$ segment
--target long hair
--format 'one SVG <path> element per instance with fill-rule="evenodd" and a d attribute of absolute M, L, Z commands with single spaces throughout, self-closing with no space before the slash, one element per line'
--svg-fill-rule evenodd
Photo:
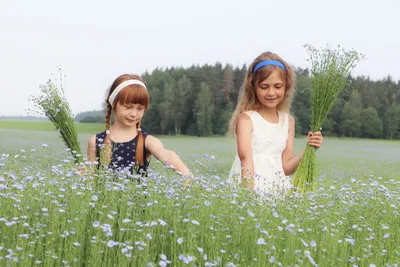
<path fill-rule="evenodd" d="M 144 82 L 138 75 L 130 74 L 123 74 L 116 78 L 112 84 L 109 90 L 108 94 L 106 98 L 106 126 L 105 124 L 106 132 L 106 137 L 104 141 L 105 145 L 105 153 L 104 157 L 106 165 L 110 164 L 112 151 L 110 136 L 109 131 L 112 111 L 115 111 L 118 102 L 120 105 L 133 104 L 139 104 L 144 106 L 146 111 L 149 104 L 149 95 L 148 90 L 144 87 L 140 85 L 136 84 L 127 86 L 118 93 L 116 97 L 112 106 L 108 101 L 109 97 L 118 85 L 127 80 L 135 79 Z M 135 156 L 136 161 L 136 165 L 143 166 L 145 160 L 144 157 L 144 137 L 142 132 L 138 130 L 138 139 Z M 141 123 L 140 121 L 136 124 L 137 129 L 140 129 Z"/>
<path fill-rule="evenodd" d="M 240 89 L 237 105 L 229 123 L 229 133 L 234 135 L 237 121 L 240 114 L 246 111 L 253 110 L 258 110 L 262 108 L 262 105 L 258 99 L 256 93 L 256 86 L 268 77 L 274 71 L 278 71 L 284 83 L 285 89 L 285 94 L 283 100 L 277 107 L 277 110 L 289 112 L 292 99 L 294 94 L 295 76 L 294 72 L 289 64 L 276 54 L 271 52 L 264 52 L 256 58 L 254 60 L 248 68 L 245 79 Z M 259 63 L 266 60 L 276 60 L 282 63 L 285 67 L 286 71 L 279 67 L 274 65 L 268 65 L 261 68 L 253 74 L 254 67 Z"/>

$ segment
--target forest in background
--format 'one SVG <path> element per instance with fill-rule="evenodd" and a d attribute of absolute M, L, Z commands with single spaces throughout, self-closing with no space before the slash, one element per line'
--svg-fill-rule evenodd
<path fill-rule="evenodd" d="M 176 68 L 156 69 L 150 73 L 146 72 L 142 76 L 146 83 L 150 94 L 150 105 L 142 123 L 142 127 L 152 134 L 208 136 L 213 135 L 223 135 L 227 133 L 228 124 L 237 101 L 239 91 L 247 71 L 247 65 L 235 67 L 229 64 L 224 65 L 217 63 L 213 65 L 194 65 L 188 68 Z M 375 81 L 366 76 L 349 77 L 350 86 L 341 92 L 340 99 L 336 103 L 329 114 L 323 126 L 324 134 L 328 136 L 391 139 L 400 139 L 400 81 L 395 81 L 389 76 Z M 309 129 L 310 119 L 310 93 L 307 89 L 310 82 L 310 74 L 308 69 L 295 68 L 296 76 L 296 85 L 295 94 L 291 108 L 291 114 L 296 118 L 296 135 L 305 135 Z M 104 123 L 105 113 L 104 109 L 100 111 L 90 111 L 77 114 L 75 120 L 82 122 L 95 122 Z"/>

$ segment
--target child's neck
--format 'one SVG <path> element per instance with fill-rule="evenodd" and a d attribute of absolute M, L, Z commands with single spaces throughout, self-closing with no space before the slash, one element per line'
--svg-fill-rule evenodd
<path fill-rule="evenodd" d="M 137 135 L 137 130 L 136 126 L 127 127 L 116 122 L 111 126 L 110 131 L 111 138 L 115 141 L 123 141 L 130 140 Z"/>
<path fill-rule="evenodd" d="M 264 107 L 256 111 L 267 120 L 271 122 L 277 122 L 279 120 L 279 116 L 278 111 L 276 108 L 270 109 L 272 108 L 266 108 Z"/>
<path fill-rule="evenodd" d="M 258 111 L 258 112 L 267 116 L 273 116 L 278 115 L 278 110 L 275 108 L 269 108 L 263 107 L 256 111 Z"/>

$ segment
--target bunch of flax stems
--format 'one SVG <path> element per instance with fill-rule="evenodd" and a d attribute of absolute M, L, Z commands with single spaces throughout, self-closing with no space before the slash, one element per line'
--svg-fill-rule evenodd
<path fill-rule="evenodd" d="M 308 61 L 311 65 L 311 79 L 309 88 L 311 100 L 311 123 L 310 127 L 312 132 L 320 131 L 323 124 L 328 114 L 335 103 L 337 101 L 342 90 L 349 85 L 349 77 L 351 71 L 364 56 L 353 50 L 346 50 L 342 47 L 332 48 L 327 45 L 325 48 L 317 49 L 307 43 L 306 47 L 309 57 Z M 297 169 L 293 176 L 293 184 L 295 192 L 302 193 L 315 190 L 315 180 L 317 175 L 316 166 L 317 168 L 316 148 L 307 144 L 302 158 Z"/>
<path fill-rule="evenodd" d="M 44 115 L 50 120 L 58 131 L 61 138 L 74 158 L 76 163 L 81 163 L 83 161 L 80 144 L 78 140 L 78 136 L 73 116 L 68 102 L 65 96 L 63 85 L 63 77 L 61 67 L 58 67 L 59 78 L 53 76 L 44 84 L 40 85 L 41 93 L 37 96 L 31 96 L 31 100 L 34 104 L 34 108 L 32 111 L 39 114 Z"/>

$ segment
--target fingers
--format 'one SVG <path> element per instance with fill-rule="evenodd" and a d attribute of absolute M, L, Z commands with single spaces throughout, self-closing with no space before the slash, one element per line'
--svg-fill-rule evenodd
<path fill-rule="evenodd" d="M 311 136 L 309 139 L 309 141 L 318 141 L 316 142 L 321 141 L 323 140 L 323 137 L 321 136 Z"/>
<path fill-rule="evenodd" d="M 313 132 L 309 131 L 311 132 L 308 132 L 308 143 L 309 145 L 314 147 L 318 149 L 320 148 L 323 142 L 323 137 L 321 131 Z"/>
<path fill-rule="evenodd" d="M 322 132 L 321 131 L 313 132 L 309 131 L 308 134 L 308 136 L 322 136 Z"/>
<path fill-rule="evenodd" d="M 318 149 L 320 148 L 322 144 L 321 143 L 313 142 L 311 142 L 307 143 L 311 146 L 312 146 Z"/>
<path fill-rule="evenodd" d="M 316 148 L 320 148 L 323 142 L 323 138 L 319 138 L 314 136 L 315 137 L 310 138 L 310 141 L 309 139 L 308 144 Z"/>
<path fill-rule="evenodd" d="M 184 182 L 184 189 L 186 189 L 186 188 L 191 186 L 191 181 L 188 177 Z"/>

